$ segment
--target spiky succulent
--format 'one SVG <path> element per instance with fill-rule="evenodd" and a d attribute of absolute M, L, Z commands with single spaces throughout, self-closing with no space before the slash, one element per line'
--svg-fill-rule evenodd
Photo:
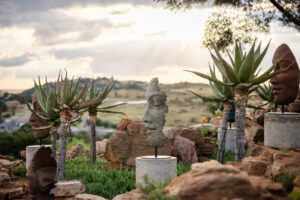
<path fill-rule="evenodd" d="M 204 101 L 209 101 L 224 102 L 229 101 L 233 103 L 233 98 L 234 96 L 232 87 L 228 86 L 225 86 L 215 82 L 211 81 L 209 81 L 209 84 L 214 94 L 214 96 L 204 96 L 196 93 L 192 91 L 188 90 L 187 91 L 192 93 L 200 98 Z M 212 68 L 209 64 L 210 74 L 210 76 L 215 79 L 217 79 L 216 74 L 215 65 L 212 66 Z M 228 83 L 228 82 L 224 76 L 223 78 L 223 82 Z"/>
<path fill-rule="evenodd" d="M 94 86 L 94 82 L 92 79 L 90 86 L 89 91 L 87 95 L 89 100 L 86 102 L 89 102 L 94 101 L 95 103 L 87 107 L 86 110 L 89 112 L 90 116 L 96 116 L 98 112 L 109 113 L 113 113 L 127 115 L 122 112 L 118 112 L 109 110 L 107 110 L 122 105 L 126 104 L 124 103 L 107 104 L 105 105 L 104 103 L 107 98 L 108 95 L 111 91 L 115 85 L 115 82 L 108 86 L 102 88 L 96 89 Z"/>
<path fill-rule="evenodd" d="M 274 100 L 273 88 L 272 87 L 270 84 L 261 84 L 263 85 L 258 85 L 257 92 L 260 97 L 265 101 L 269 102 L 273 102 Z"/>
<path fill-rule="evenodd" d="M 42 112 L 39 113 L 32 109 L 28 102 L 27 104 L 28 108 L 35 116 L 36 116 L 40 119 L 46 122 L 47 122 L 48 125 L 44 127 L 34 127 L 34 130 L 39 130 L 50 129 L 50 134 L 54 131 L 59 127 L 60 123 L 60 118 L 58 110 L 57 112 L 58 106 L 56 99 L 56 94 L 57 96 L 55 85 L 54 87 L 47 82 L 47 78 L 44 85 L 41 84 L 40 77 L 38 77 L 38 82 L 34 81 L 35 94 L 39 105 L 42 111 Z"/>
<path fill-rule="evenodd" d="M 267 70 L 264 73 L 260 74 L 261 69 L 259 67 L 268 49 L 270 42 L 261 52 L 261 41 L 256 48 L 256 41 L 254 41 L 249 51 L 244 53 L 242 46 L 239 42 L 235 42 L 234 56 L 231 56 L 229 52 L 226 51 L 228 56 L 230 60 L 230 63 L 225 60 L 215 45 L 212 45 L 214 52 L 210 51 L 214 63 L 220 72 L 223 78 L 224 76 L 228 82 L 226 82 L 219 80 L 215 77 L 206 75 L 202 73 L 193 71 L 185 71 L 191 72 L 201 77 L 209 80 L 220 85 L 227 86 L 232 86 L 234 87 L 238 85 L 243 84 L 249 88 L 253 86 L 261 84 L 275 75 L 286 70 L 278 70 L 274 71 L 275 67 L 276 67 L 279 60 L 276 62 Z"/>

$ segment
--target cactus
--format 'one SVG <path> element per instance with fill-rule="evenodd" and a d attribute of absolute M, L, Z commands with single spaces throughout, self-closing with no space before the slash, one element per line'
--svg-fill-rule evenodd
<path fill-rule="evenodd" d="M 113 113 L 126 115 L 124 114 L 125 113 L 108 110 L 108 109 L 123 105 L 126 103 L 118 103 L 104 106 L 103 103 L 106 99 L 108 95 L 113 88 L 115 84 L 115 83 L 112 84 L 101 89 L 96 90 L 94 86 L 94 81 L 91 81 L 91 82 L 88 94 L 87 92 L 88 101 L 95 101 L 96 103 L 89 106 L 85 109 L 88 111 L 91 123 L 91 144 L 90 149 L 91 163 L 94 164 L 96 160 L 96 126 L 97 114 L 98 112 L 109 113 Z"/>

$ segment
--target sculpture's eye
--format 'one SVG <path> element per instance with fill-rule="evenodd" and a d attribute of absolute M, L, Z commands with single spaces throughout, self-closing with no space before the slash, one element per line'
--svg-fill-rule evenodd
<path fill-rule="evenodd" d="M 158 95 L 154 95 L 149 98 L 149 103 L 154 106 L 161 106 L 165 104 L 166 98 L 165 96 Z"/>

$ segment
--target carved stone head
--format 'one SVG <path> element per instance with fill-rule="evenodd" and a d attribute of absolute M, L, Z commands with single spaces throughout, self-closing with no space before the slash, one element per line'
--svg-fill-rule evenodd
<path fill-rule="evenodd" d="M 273 64 L 278 61 L 279 61 L 279 63 L 276 68 L 275 70 L 284 69 L 290 68 L 286 71 L 281 73 L 274 76 L 270 81 L 273 87 L 273 88 L 275 103 L 281 105 L 286 105 L 293 102 L 296 98 L 298 94 L 299 90 L 299 80 L 300 76 L 299 73 L 299 68 L 297 63 L 295 57 L 289 47 L 285 44 L 281 44 L 277 49 L 273 57 Z"/>
<path fill-rule="evenodd" d="M 31 114 L 30 118 L 30 122 L 32 126 L 36 128 L 40 127 L 44 127 L 48 125 L 47 122 L 41 119 L 40 118 L 33 114 Z M 48 137 L 50 133 L 50 129 L 47 129 L 43 130 L 37 130 L 33 131 L 33 133 L 34 137 L 38 139 L 42 139 Z M 35 95 L 33 95 L 32 99 L 33 109 L 35 112 L 39 114 L 42 113 L 42 110 L 39 104 Z"/>
<path fill-rule="evenodd" d="M 148 86 L 146 94 L 147 100 L 147 109 L 144 115 L 143 119 L 145 123 L 145 126 L 147 130 L 148 138 L 150 146 L 157 147 L 163 145 L 165 138 L 162 131 L 165 124 L 165 116 L 168 111 L 168 107 L 166 104 L 167 97 L 164 91 L 162 91 L 159 87 L 158 82 L 158 78 L 153 78 L 150 82 Z"/>

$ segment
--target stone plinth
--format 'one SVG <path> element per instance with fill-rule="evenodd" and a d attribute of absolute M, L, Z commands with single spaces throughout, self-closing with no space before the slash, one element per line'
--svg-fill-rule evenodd
<path fill-rule="evenodd" d="M 300 114 L 298 113 L 285 112 L 284 114 L 277 112 L 269 112 L 264 115 L 264 146 L 276 148 L 290 149 L 291 148 L 299 148 L 300 146 Z"/>
<path fill-rule="evenodd" d="M 235 152 L 236 144 L 236 129 L 234 128 L 230 128 L 232 129 L 227 129 L 226 137 L 225 150 L 227 152 Z M 219 129 L 218 132 L 218 145 L 222 144 L 221 143 L 221 129 Z"/>
<path fill-rule="evenodd" d="M 40 145 L 30 145 L 32 146 L 27 146 L 26 149 L 26 169 L 28 170 L 29 167 L 35 153 L 41 146 Z M 43 146 L 52 148 L 51 147 L 51 145 L 41 145 Z"/>
<path fill-rule="evenodd" d="M 159 182 L 170 181 L 177 176 L 177 158 L 169 156 L 159 156 L 156 158 L 153 156 L 143 156 L 135 158 L 136 164 L 136 183 L 137 187 L 145 185 L 144 184 L 144 177 L 146 176 L 148 177 L 150 182 Z"/>

